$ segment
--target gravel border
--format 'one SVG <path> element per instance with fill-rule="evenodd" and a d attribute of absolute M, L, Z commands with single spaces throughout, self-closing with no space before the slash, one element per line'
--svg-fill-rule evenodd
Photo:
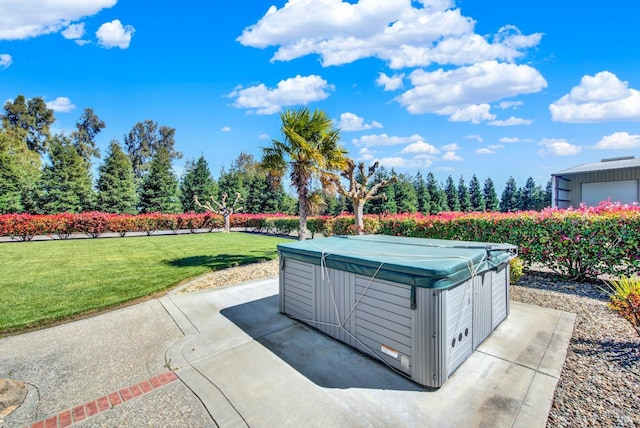
<path fill-rule="evenodd" d="M 560 280 L 550 272 L 533 268 L 515 284 L 511 286 L 511 300 L 578 314 L 561 376 L 556 389 L 553 403 L 546 427 L 609 427 L 640 428 L 640 338 L 628 322 L 607 308 L 607 296 L 596 284 L 571 282 Z M 277 275 L 279 267 L 277 260 L 232 268 L 208 274 L 189 283 L 178 292 L 190 292 Z"/>
<path fill-rule="evenodd" d="M 555 392 L 554 399 L 546 427 L 623 427 L 636 428 L 640 426 L 640 339 L 630 324 L 624 319 L 607 308 L 608 297 L 596 284 L 571 282 L 559 280 L 548 272 L 532 270 L 511 287 L 511 300 L 576 313 L 576 321 L 560 379 Z"/>

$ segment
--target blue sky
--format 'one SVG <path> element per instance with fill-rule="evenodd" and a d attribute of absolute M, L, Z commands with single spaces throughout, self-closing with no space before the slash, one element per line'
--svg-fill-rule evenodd
<path fill-rule="evenodd" d="M 433 172 L 439 180 L 464 176 L 467 184 L 474 172 L 481 181 L 491 176 L 500 192 L 510 175 L 521 187 L 530 175 L 543 186 L 553 172 L 610 157 L 640 155 L 640 28 L 636 21 L 640 6 L 629 0 L 614 5 L 590 0 L 577 2 L 542 0 L 440 0 L 422 1 L 396 0 L 197 1 L 67 0 L 0 0 L 0 100 L 12 99 L 19 94 L 43 97 L 56 112 L 55 131 L 70 132 L 85 107 L 91 107 L 108 125 L 97 138 L 103 154 L 112 138 L 121 140 L 136 122 L 148 119 L 176 128 L 176 148 L 185 154 L 174 166 L 179 175 L 186 160 L 205 155 L 215 177 L 243 151 L 260 158 L 260 148 L 281 137 L 279 112 L 304 105 L 325 110 L 342 130 L 342 142 L 352 158 L 369 163 L 377 160 L 400 173 Z"/>

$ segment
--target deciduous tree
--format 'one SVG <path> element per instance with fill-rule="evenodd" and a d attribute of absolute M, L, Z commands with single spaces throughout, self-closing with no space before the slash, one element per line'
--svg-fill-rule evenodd
<path fill-rule="evenodd" d="M 5 113 L 0 116 L 1 117 L 4 128 L 16 131 L 18 137 L 24 140 L 29 149 L 41 154 L 46 152 L 48 140 L 50 137 L 50 127 L 55 121 L 53 110 L 48 108 L 42 98 L 38 97 L 32 98 L 27 101 L 23 95 L 19 95 L 13 101 L 7 101 L 4 106 Z"/>

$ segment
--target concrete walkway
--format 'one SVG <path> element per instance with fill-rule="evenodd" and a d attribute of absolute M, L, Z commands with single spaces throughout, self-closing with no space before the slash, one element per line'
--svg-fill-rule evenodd
<path fill-rule="evenodd" d="M 265 427 L 419 426 L 424 427 L 544 427 L 575 320 L 572 314 L 512 302 L 511 314 L 438 391 L 428 391 L 370 358 L 278 312 L 277 279 L 269 279 L 189 294 L 175 294 L 91 318 L 35 332 L 0 339 L 0 378 L 9 377 L 29 384 L 27 400 L 14 412 L 0 421 L 0 427 L 41 426 L 64 426 L 74 421 L 74 426 Z"/>
<path fill-rule="evenodd" d="M 428 391 L 366 356 L 278 312 L 277 280 L 269 279 L 212 291 L 165 296 L 160 300 L 185 334 L 184 338 L 169 348 L 167 355 L 175 372 L 201 399 L 219 426 L 284 427 L 375 427 L 396 426 L 473 427 L 544 427 L 564 361 L 575 319 L 573 314 L 512 302 L 511 315 L 452 376 L 439 391 Z"/>

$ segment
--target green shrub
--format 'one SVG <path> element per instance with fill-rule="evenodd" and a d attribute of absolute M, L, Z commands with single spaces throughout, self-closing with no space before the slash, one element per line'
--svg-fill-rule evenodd
<path fill-rule="evenodd" d="M 610 301 L 608 305 L 610 309 L 616 312 L 628 321 L 633 327 L 640 337 L 640 278 L 636 276 L 632 277 L 620 276 L 620 277 L 606 281 L 609 295 Z"/>
<path fill-rule="evenodd" d="M 509 261 L 510 269 L 509 274 L 510 284 L 514 284 L 518 282 L 521 277 L 524 276 L 524 272 L 523 268 L 524 264 L 520 258 L 517 257 L 512 259 Z"/>

